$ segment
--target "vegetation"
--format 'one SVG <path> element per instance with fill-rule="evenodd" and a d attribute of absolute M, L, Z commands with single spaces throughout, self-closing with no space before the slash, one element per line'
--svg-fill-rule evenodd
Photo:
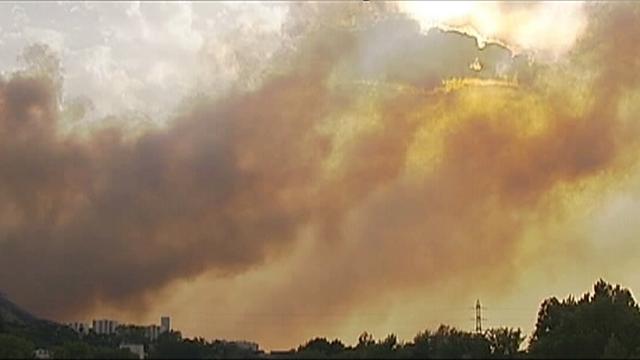
<path fill-rule="evenodd" d="M 378 341 L 370 334 L 364 331 L 354 346 L 348 346 L 337 339 L 314 338 L 294 349 L 284 352 L 263 353 L 242 344 L 220 340 L 208 341 L 201 338 L 183 339 L 179 331 L 160 335 L 157 340 L 151 341 L 144 336 L 144 328 L 135 326 L 120 327 L 118 334 L 108 336 L 92 334 L 80 337 L 68 327 L 19 314 L 12 321 L 0 315 L 0 358 L 28 358 L 33 356 L 35 349 L 42 348 L 48 349 L 54 358 L 88 359 L 116 358 L 121 359 L 131 359 L 137 357 L 127 350 L 118 348 L 123 343 L 142 344 L 151 358 L 166 359 L 198 358 L 203 359 L 265 358 L 280 359 L 298 358 L 307 359 L 368 359 L 389 358 L 393 359 L 484 358 L 500 359 L 517 358 L 640 358 L 640 309 L 629 290 L 608 284 L 601 280 L 594 285 L 593 293 L 587 293 L 577 300 L 572 297 L 562 300 L 550 297 L 541 304 L 535 329 L 527 346 L 522 346 L 525 338 L 519 329 L 502 328 L 490 329 L 482 333 L 473 333 L 442 325 L 434 332 L 428 330 L 418 333 L 410 342 L 401 342 L 392 334 Z"/>
<path fill-rule="evenodd" d="M 329 341 L 322 338 L 313 339 L 297 349 L 286 354 L 278 355 L 277 358 L 351 359 L 400 359 L 451 358 L 501 358 L 521 356 L 525 353 L 517 351 L 524 339 L 518 330 L 504 328 L 490 330 L 481 334 L 460 331 L 449 326 L 441 325 L 435 332 L 425 331 L 416 335 L 412 342 L 400 343 L 393 334 L 379 341 L 375 341 L 371 335 L 365 332 L 360 336 L 356 345 L 352 347 L 347 347 L 338 340 Z"/>
<path fill-rule="evenodd" d="M 34 344 L 31 342 L 23 338 L 8 334 L 0 334 L 0 358 L 7 359 L 18 359 L 27 358 L 31 357 L 34 350 Z"/>
<path fill-rule="evenodd" d="M 73 342 L 67 342 L 59 346 L 54 347 L 52 352 L 53 357 L 59 359 L 137 359 L 138 357 L 126 349 L 121 349 L 109 347 L 95 346 L 89 345 L 88 343 L 80 341 Z"/>
<path fill-rule="evenodd" d="M 183 339 L 178 331 L 160 335 L 155 345 L 151 346 L 150 357 L 160 359 L 238 359 L 257 358 L 260 354 L 250 349 L 241 346 L 233 342 L 229 342 L 218 340 L 212 342 L 208 342 L 201 338 L 191 339 Z"/>
<path fill-rule="evenodd" d="M 614 287 L 601 280 L 595 284 L 593 294 L 586 293 L 579 301 L 571 297 L 561 301 L 555 298 L 545 300 L 541 305 L 535 330 L 532 336 L 529 348 L 529 353 L 537 357 L 570 358 L 591 358 L 595 357 L 638 358 L 640 354 L 640 312 L 638 306 L 629 290 L 623 289 L 618 286 Z"/>
<path fill-rule="evenodd" d="M 613 286 L 601 280 L 594 285 L 593 293 L 588 293 L 578 300 L 571 297 L 561 301 L 556 298 L 547 299 L 541 304 L 535 329 L 526 348 L 522 348 L 524 337 L 519 329 L 498 328 L 488 330 L 481 334 L 466 332 L 443 325 L 434 332 L 427 331 L 417 334 L 412 342 L 401 344 L 393 334 L 380 341 L 375 341 L 372 336 L 366 333 L 361 335 L 356 346 L 348 348 L 338 340 L 331 341 L 321 338 L 316 338 L 285 354 L 278 354 L 276 358 L 323 358 L 327 359 L 398 358 L 434 358 L 492 358 L 496 359 L 517 358 L 640 358 L 640 310 L 630 291 L 619 286 Z"/>

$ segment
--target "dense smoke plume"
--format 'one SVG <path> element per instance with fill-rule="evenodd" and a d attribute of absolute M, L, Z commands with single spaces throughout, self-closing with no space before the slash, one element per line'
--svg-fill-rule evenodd
<path fill-rule="evenodd" d="M 150 128 L 135 136 L 120 128 L 106 127 L 84 134 L 63 131 L 54 88 L 47 80 L 18 74 L 0 83 L 0 290 L 40 315 L 63 319 L 87 313 L 100 304 L 126 308 L 145 308 L 151 295 L 177 281 L 212 271 L 220 277 L 232 276 L 286 258 L 308 230 L 314 251 L 303 268 L 292 269 L 291 279 L 266 293 L 246 316 L 267 311 L 286 315 L 310 307 L 320 314 L 366 302 L 383 294 L 455 280 L 465 287 L 468 279 L 481 274 L 504 285 L 514 276 L 512 261 L 531 226 L 541 226 L 572 209 L 572 199 L 612 185 L 634 165 L 638 142 L 637 104 L 625 101 L 638 87 L 640 48 L 639 5 L 619 3 L 592 6 L 588 28 L 567 59 L 539 67 L 493 43 L 479 50 L 473 37 L 437 30 L 422 35 L 416 23 L 384 7 L 363 15 L 364 8 L 344 5 L 358 16 L 336 20 L 335 6 L 314 9 L 317 26 L 304 25 L 255 90 L 233 93 L 221 99 L 193 102 L 166 127 Z M 279 319 L 292 332 L 309 324 L 285 316 Z M 260 339 L 270 329 L 257 327 L 250 333 Z M 481 265 L 470 268 L 469 262 L 482 258 Z"/>

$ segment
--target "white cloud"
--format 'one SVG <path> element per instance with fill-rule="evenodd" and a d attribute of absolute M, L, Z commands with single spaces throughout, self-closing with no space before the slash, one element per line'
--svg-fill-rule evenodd
<path fill-rule="evenodd" d="M 16 57 L 24 47 L 33 42 L 45 42 L 60 54 L 65 73 L 65 97 L 88 96 L 95 104 L 95 116 L 135 111 L 142 112 L 159 119 L 165 116 L 193 89 L 206 90 L 223 89 L 238 77 L 237 62 L 241 53 L 256 52 L 264 59 L 279 45 L 276 39 L 287 9 L 288 4 L 202 3 L 157 3 L 135 2 L 128 3 L 60 2 L 56 3 L 0 3 L 0 40 L 4 51 L 0 53 L 0 70 L 11 70 L 17 66 Z M 272 34 L 267 40 L 264 34 Z"/>
<path fill-rule="evenodd" d="M 517 2 L 484 1 L 478 2 L 462 1 L 458 2 L 438 1 L 421 2 L 415 1 L 401 1 L 400 8 L 419 21 L 425 30 L 435 26 L 446 26 L 458 29 L 475 35 L 484 40 L 496 40 L 504 42 L 511 46 L 514 50 L 523 50 L 537 52 L 542 56 L 556 58 L 571 48 L 585 27 L 586 19 L 583 1 Z"/>

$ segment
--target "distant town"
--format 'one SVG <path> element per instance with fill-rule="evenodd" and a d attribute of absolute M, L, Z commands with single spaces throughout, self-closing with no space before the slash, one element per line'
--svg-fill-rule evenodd
<path fill-rule="evenodd" d="M 123 350 L 127 350 L 139 359 L 144 359 L 149 358 L 149 352 L 157 341 L 160 336 L 172 333 L 181 338 L 180 332 L 173 332 L 171 325 L 171 318 L 168 316 L 161 316 L 159 324 L 142 325 L 124 324 L 116 320 L 108 319 L 93 319 L 91 323 L 85 322 L 72 322 L 65 325 L 70 328 L 82 339 L 93 336 L 105 338 L 118 339 L 118 349 Z M 240 341 L 218 341 L 242 350 L 246 354 L 256 355 L 265 354 L 259 348 L 257 343 L 242 340 Z M 34 351 L 34 358 L 41 359 L 48 359 L 55 358 L 49 349 L 39 348 Z"/>
<path fill-rule="evenodd" d="M 87 323 L 77 322 L 67 324 L 80 335 L 87 335 L 92 331 L 99 335 L 107 335 L 116 334 L 121 325 L 118 321 L 105 319 L 96 320 L 94 319 L 91 326 Z M 168 332 L 171 330 L 171 321 L 169 316 L 163 316 L 160 320 L 160 325 L 154 324 L 146 326 L 143 326 L 146 337 L 151 340 L 156 340 L 160 334 Z"/>
<path fill-rule="evenodd" d="M 82 322 L 75 322 L 67 324 L 81 337 L 86 336 L 92 332 L 98 335 L 114 335 L 118 333 L 123 326 L 117 320 L 101 319 L 98 320 L 94 319 L 91 324 Z M 167 333 L 171 330 L 171 321 L 169 316 L 162 316 L 160 320 L 160 325 L 154 324 L 143 326 L 144 332 L 144 336 L 151 341 L 156 341 L 160 334 Z M 135 354 L 141 359 L 146 358 L 147 354 L 146 355 L 144 344 L 135 344 L 124 343 L 120 344 L 120 349 L 126 349 Z M 41 353 L 39 358 L 49 358 L 46 353 Z"/>

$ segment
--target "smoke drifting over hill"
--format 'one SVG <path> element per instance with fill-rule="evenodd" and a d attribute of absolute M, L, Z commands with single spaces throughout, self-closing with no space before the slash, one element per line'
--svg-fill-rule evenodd
<path fill-rule="evenodd" d="M 304 229 L 311 231 L 315 256 L 302 268 L 295 268 L 289 286 L 264 296 L 254 312 L 269 309 L 285 313 L 304 307 L 325 311 L 366 302 L 382 290 L 390 292 L 475 276 L 509 280 L 513 271 L 511 262 L 529 227 L 547 223 L 572 209 L 574 199 L 594 197 L 592 189 L 608 188 L 635 165 L 640 131 L 637 120 L 638 103 L 628 100 L 638 91 L 640 68 L 640 13 L 638 4 L 614 3 L 590 7 L 588 28 L 566 59 L 539 67 L 495 44 L 479 50 L 474 39 L 462 34 L 435 30 L 423 35 L 415 22 L 384 9 L 354 19 L 361 26 L 356 30 L 335 20 L 334 7 L 315 9 L 318 26 L 304 25 L 292 41 L 292 49 L 279 55 L 255 90 L 232 93 L 220 99 L 193 101 L 165 127 L 150 128 L 134 135 L 118 127 L 100 128 L 86 134 L 63 131 L 54 89 L 47 80 L 16 75 L 0 83 L 0 287 L 15 301 L 44 316 L 67 318 L 90 311 L 99 304 L 144 308 L 151 295 L 177 281 L 213 271 L 221 277 L 237 275 L 287 256 L 300 240 Z M 303 324 L 287 318 L 292 332 Z M 482 265 L 471 267 L 467 264 L 481 257 Z"/>

